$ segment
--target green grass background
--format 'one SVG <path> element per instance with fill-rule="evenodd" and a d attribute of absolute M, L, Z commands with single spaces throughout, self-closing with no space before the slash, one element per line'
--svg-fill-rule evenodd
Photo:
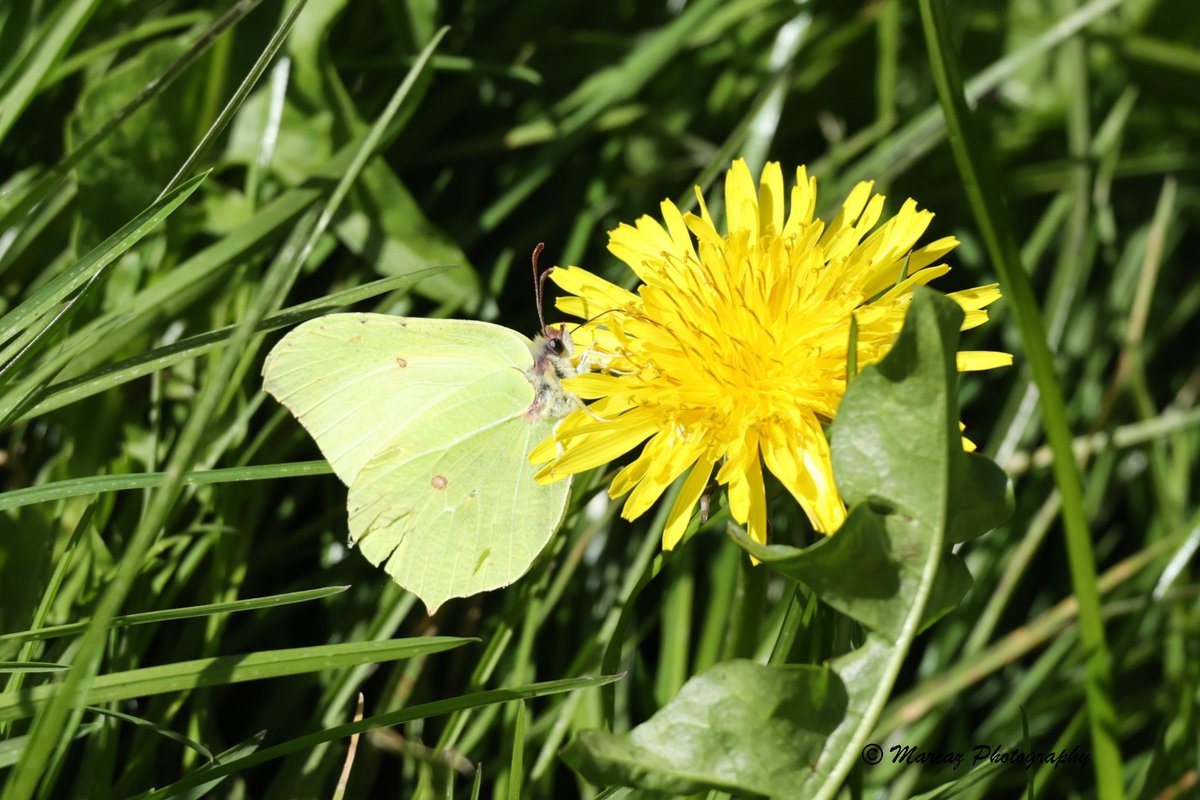
<path fill-rule="evenodd" d="M 1016 510 L 1011 523 L 963 548 L 976 582 L 960 609 L 921 636 L 872 740 L 969 753 L 978 744 L 1093 751 L 1085 698 L 1088 653 L 1111 672 L 1111 785 L 1098 787 L 1095 768 L 996 770 L 973 777 L 929 765 L 864 767 L 850 782 L 867 797 L 909 797 L 952 781 L 960 796 L 1187 797 L 1197 783 L 1198 614 L 1196 583 L 1200 281 L 1194 279 L 1200 154 L 1200 20 L 1190 0 L 1032 0 L 951 4 L 944 15 L 945 57 L 963 75 L 978 139 L 971 149 L 945 120 L 917 3 L 742 0 L 603 4 L 311 0 L 296 18 L 289 2 L 60 1 L 0 3 L 0 262 L 0 773 L 9 797 L 126 797 L 176 782 L 211 759 L 287 745 L 208 788 L 216 797 L 329 798 L 337 788 L 359 692 L 366 716 L 396 713 L 396 727 L 374 727 L 360 739 L 344 796 L 596 797 L 555 756 L 573 730 L 604 724 L 601 689 L 537 683 L 599 675 L 606 660 L 628 673 L 615 687 L 615 729 L 642 722 L 693 674 L 723 658 L 769 654 L 793 590 L 749 565 L 717 513 L 681 551 L 655 560 L 662 515 L 626 524 L 603 498 L 604 473 L 581 479 L 567 523 L 529 575 L 509 590 L 449 603 L 435 619 L 345 545 L 345 494 L 299 426 L 259 389 L 261 359 L 296 305 L 491 319 L 530 334 L 536 327 L 527 255 L 542 240 L 547 263 L 581 264 L 621 283 L 629 276 L 605 250 L 606 230 L 717 182 L 733 157 L 809 165 L 827 215 L 857 180 L 874 179 L 894 211 L 907 196 L 937 213 L 930 236 L 959 236 L 945 290 L 993 282 L 1005 274 L 962 178 L 977 166 L 989 222 L 1015 243 L 1054 358 L 1067 411 L 1050 432 L 1081 437 L 1083 497 L 1060 500 L 1012 291 L 966 345 L 1015 353 L 1016 366 L 962 379 L 966 432 L 1012 474 Z M 846 650 L 856 633 L 837 613 L 809 601 L 790 660 L 817 663 Z M 772 524 L 784 541 L 808 541 L 798 513 L 775 488 Z M 1087 522 L 1085 545 L 1100 578 L 1090 577 L 1063 537 L 1062 513 Z M 63 691 L 36 689 L 61 679 L 59 664 L 85 664 Z M 426 65 L 418 57 L 444 24 L 450 28 Z"/>

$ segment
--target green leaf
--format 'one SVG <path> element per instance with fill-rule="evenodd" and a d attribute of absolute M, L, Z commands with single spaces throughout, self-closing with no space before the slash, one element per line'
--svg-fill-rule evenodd
<path fill-rule="evenodd" d="M 684 795 L 710 789 L 784 797 L 805 796 L 796 790 L 810 779 L 811 768 L 847 710 L 847 694 L 840 678 L 827 668 L 809 665 L 762 665 L 745 659 L 719 663 L 686 682 L 676 697 L 646 722 L 623 735 L 592 729 L 576 734 L 563 753 L 564 760 L 588 780 L 599 785 L 618 784 Z"/>
<path fill-rule="evenodd" d="M 257 652 L 245 655 L 213 657 L 101 675 L 94 679 L 86 695 L 86 705 L 93 705 L 184 690 L 315 672 L 367 663 L 381 663 L 446 651 L 479 640 L 453 637 L 421 637 L 377 642 L 360 642 Z M 32 716 L 53 696 L 59 686 L 52 684 L 14 692 L 0 693 L 0 722 Z"/>
<path fill-rule="evenodd" d="M 911 553 L 903 539 L 890 530 L 884 516 L 864 504 L 853 509 L 837 533 L 806 549 L 800 549 L 781 545 L 763 546 L 754 541 L 740 528 L 730 530 L 737 543 L 773 570 L 808 587 L 828 604 L 892 641 L 898 640 L 908 616 L 907 602 L 917 593 L 922 577 L 921 562 L 905 557 Z M 960 557 L 948 551 L 943 554 L 922 625 L 923 629 L 957 606 L 971 585 L 971 577 Z"/>

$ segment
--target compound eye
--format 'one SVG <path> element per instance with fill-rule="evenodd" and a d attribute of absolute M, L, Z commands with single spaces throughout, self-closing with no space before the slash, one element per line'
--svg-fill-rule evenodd
<path fill-rule="evenodd" d="M 554 355 L 560 356 L 564 353 L 565 349 L 563 341 L 557 338 L 549 339 L 549 346 Z"/>

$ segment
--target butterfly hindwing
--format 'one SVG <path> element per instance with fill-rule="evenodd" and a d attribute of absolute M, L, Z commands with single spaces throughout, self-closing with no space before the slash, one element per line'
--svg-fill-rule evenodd
<path fill-rule="evenodd" d="M 419 595 L 432 610 L 445 600 L 505 586 L 524 574 L 561 522 L 569 490 L 567 481 L 539 487 L 527 455 L 551 430 L 552 422 L 526 420 L 520 415 L 431 446 L 414 439 L 385 450 L 365 466 L 349 490 L 350 534 L 370 561 L 384 566 L 398 583 Z M 453 409 L 451 413 L 469 413 L 469 409 Z M 403 484 L 402 495 L 394 490 Z"/>
<path fill-rule="evenodd" d="M 374 314 L 335 314 L 306 322 L 287 335 L 271 353 L 264 368 L 264 388 L 287 406 L 313 437 L 338 476 L 349 486 L 350 536 L 372 563 L 383 564 L 396 581 L 422 598 L 432 611 L 446 599 L 507 585 L 524 573 L 561 522 L 569 488 L 568 482 L 538 487 L 527 455 L 551 430 L 552 422 L 527 414 L 535 392 L 525 373 L 533 364 L 530 342 L 511 330 L 482 322 L 405 318 Z"/>

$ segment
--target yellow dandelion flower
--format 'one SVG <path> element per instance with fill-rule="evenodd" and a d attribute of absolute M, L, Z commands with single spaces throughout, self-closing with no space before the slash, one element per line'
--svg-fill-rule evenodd
<path fill-rule="evenodd" d="M 641 453 L 615 476 L 609 491 L 613 498 L 628 493 L 621 516 L 632 520 L 645 512 L 678 477 L 688 472 L 664 530 L 663 547 L 670 550 L 679 540 L 712 475 L 727 489 L 731 514 L 758 542 L 766 541 L 765 465 L 796 499 L 817 531 L 833 533 L 847 513 L 836 489 L 824 426 L 834 418 L 847 384 L 847 357 L 851 316 L 857 319 L 857 363 L 861 367 L 881 360 L 895 340 L 914 288 L 950 271 L 938 261 L 959 243 L 949 236 L 913 250 L 934 216 L 908 199 L 895 216 L 878 226 L 885 200 L 868 181 L 856 185 L 831 223 L 815 218 L 816 181 L 800 166 L 788 197 L 779 163 L 767 163 L 757 187 L 744 160 L 737 160 L 725 175 L 726 232 L 720 233 L 697 186 L 699 214 L 682 214 L 670 200 L 661 204 L 662 223 L 648 216 L 610 231 L 609 250 L 633 270 L 642 283 L 635 294 L 575 266 L 553 270 L 551 279 L 570 295 L 559 299 L 557 308 L 586 321 L 571 332 L 577 356 L 593 370 L 566 380 L 563 386 L 589 404 L 569 414 L 531 456 L 533 463 L 544 463 L 537 480 L 546 483 L 602 465 L 642 445 Z M 950 294 L 966 312 L 963 330 L 985 322 L 987 306 L 1001 295 L 995 284 Z M 1010 354 L 960 351 L 959 370 L 985 369 L 1011 363 Z"/>

